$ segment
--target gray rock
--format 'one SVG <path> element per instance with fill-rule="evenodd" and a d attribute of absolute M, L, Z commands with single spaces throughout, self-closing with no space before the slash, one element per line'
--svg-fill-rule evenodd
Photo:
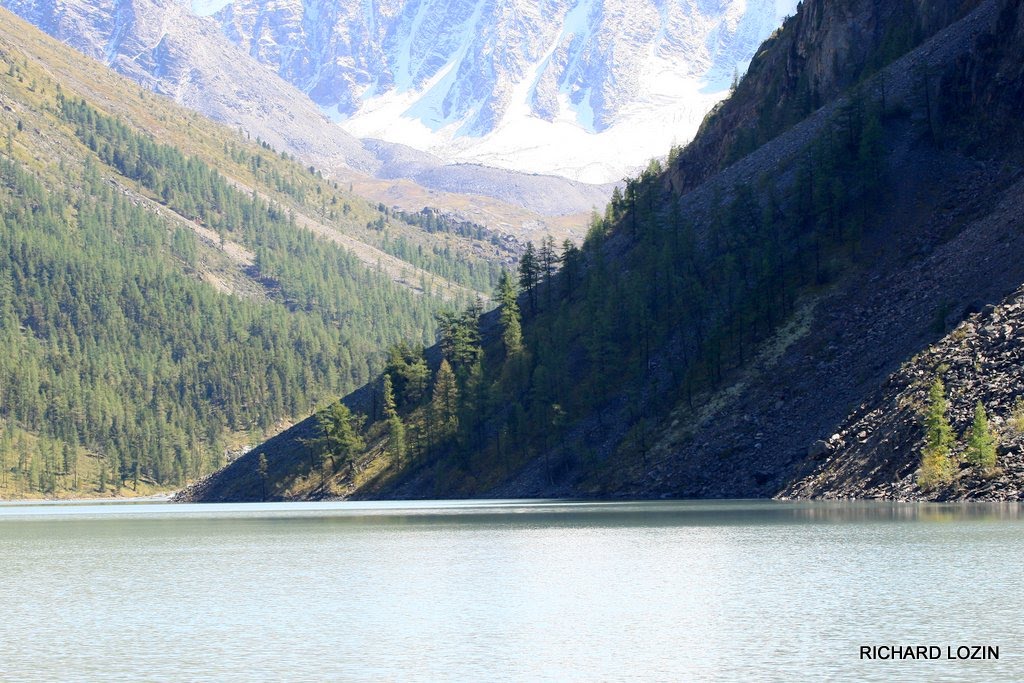
<path fill-rule="evenodd" d="M 815 459 L 820 459 L 827 455 L 832 448 L 828 442 L 819 439 L 812 443 L 808 448 L 808 457 Z"/>

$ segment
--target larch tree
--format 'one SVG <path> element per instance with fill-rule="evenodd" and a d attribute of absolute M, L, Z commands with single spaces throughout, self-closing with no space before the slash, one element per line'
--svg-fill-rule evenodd
<path fill-rule="evenodd" d="M 550 307 L 552 300 L 552 283 L 558 262 L 559 261 L 554 238 L 550 235 L 546 235 L 541 242 L 538 258 L 539 281 L 543 282 L 545 293 L 545 305 Z"/>
<path fill-rule="evenodd" d="M 980 399 L 976 404 L 972 426 L 969 434 L 966 455 L 966 460 L 972 465 L 981 469 L 986 472 L 992 471 L 995 467 L 997 458 L 996 443 L 996 438 L 991 429 L 985 409 Z"/>
<path fill-rule="evenodd" d="M 502 339 L 506 358 L 511 358 L 521 351 L 523 342 L 520 313 L 517 301 L 517 294 L 515 286 L 507 271 L 502 271 L 499 282 L 496 300 L 500 308 L 500 322 L 502 329 Z"/>
<path fill-rule="evenodd" d="M 932 489 L 948 483 L 952 480 L 954 470 L 950 452 L 954 442 L 954 433 L 947 417 L 947 404 L 944 385 L 941 379 L 937 377 L 929 390 L 928 404 L 925 415 L 925 439 L 920 468 L 917 478 L 919 486 L 924 489 Z"/>
<path fill-rule="evenodd" d="M 532 312 L 536 310 L 537 300 L 537 286 L 540 278 L 541 266 L 534 246 L 532 242 L 528 242 L 519 264 L 519 281 L 520 289 L 528 294 Z"/>
<path fill-rule="evenodd" d="M 389 436 L 389 449 L 397 467 L 401 469 L 406 451 L 405 427 L 398 413 L 390 374 L 385 374 L 383 382 L 383 400 L 384 410 Z"/>
<path fill-rule="evenodd" d="M 582 254 L 579 248 L 570 240 L 566 238 L 562 245 L 562 252 L 559 259 L 561 266 L 561 275 L 563 286 L 563 295 L 568 296 L 574 289 L 580 274 L 582 259 Z"/>
<path fill-rule="evenodd" d="M 268 462 L 265 454 L 260 452 L 257 462 L 257 475 L 261 483 L 261 498 L 265 501 L 267 497 L 268 467 Z"/>
<path fill-rule="evenodd" d="M 365 445 L 358 433 L 357 419 L 345 404 L 339 401 L 317 415 L 320 435 L 308 443 L 315 446 L 320 458 L 320 465 L 322 484 L 325 477 L 325 467 L 327 459 L 331 459 L 332 471 L 337 471 L 339 463 L 350 463 Z"/>
<path fill-rule="evenodd" d="M 432 400 L 432 407 L 436 421 L 436 431 L 442 438 L 454 433 L 458 427 L 458 389 L 456 379 L 451 367 L 447 360 L 442 360 L 435 378 Z"/>

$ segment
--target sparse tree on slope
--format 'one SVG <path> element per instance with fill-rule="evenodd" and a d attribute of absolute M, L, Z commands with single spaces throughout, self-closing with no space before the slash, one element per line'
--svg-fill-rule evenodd
<path fill-rule="evenodd" d="M 266 455 L 260 452 L 257 463 L 257 476 L 259 477 L 261 484 L 261 496 L 264 501 L 267 497 L 268 465 Z"/>
<path fill-rule="evenodd" d="M 990 427 L 984 406 L 980 400 L 976 404 L 973 421 L 968 440 L 966 459 L 972 465 L 980 468 L 987 472 L 993 470 L 996 464 L 996 439 Z"/>
<path fill-rule="evenodd" d="M 436 376 L 432 399 L 432 406 L 437 422 L 437 431 L 442 438 L 454 433 L 458 427 L 457 411 L 458 407 L 458 389 L 455 376 L 447 360 L 442 360 Z"/>
<path fill-rule="evenodd" d="M 936 378 L 929 392 L 929 402 L 925 416 L 926 433 L 920 469 L 918 475 L 918 484 L 924 489 L 932 489 L 951 481 L 953 474 L 953 464 L 949 453 L 954 442 L 953 430 L 946 415 L 947 407 L 944 385 L 940 378 Z"/>
<path fill-rule="evenodd" d="M 536 310 L 537 300 L 537 286 L 540 278 L 541 266 L 534 246 L 532 242 L 528 242 L 524 253 L 520 260 L 519 269 L 519 279 L 520 289 L 528 294 L 532 312 Z"/>
<path fill-rule="evenodd" d="M 324 478 L 324 472 L 327 458 L 331 460 L 332 471 L 337 471 L 339 462 L 350 462 L 365 445 L 357 432 L 357 421 L 347 406 L 339 401 L 335 403 L 318 415 L 318 423 L 320 434 L 318 438 L 311 440 L 311 444 L 317 447 L 320 458 L 321 477 Z"/>
<path fill-rule="evenodd" d="M 384 413 L 386 418 L 389 436 L 389 449 L 397 467 L 401 469 L 406 450 L 405 427 L 398 414 L 390 375 L 385 373 L 383 392 Z"/>

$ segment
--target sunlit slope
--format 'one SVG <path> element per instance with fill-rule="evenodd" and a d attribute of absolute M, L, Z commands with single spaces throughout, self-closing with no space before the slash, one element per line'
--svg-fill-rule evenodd
<path fill-rule="evenodd" d="M 432 341 L 435 313 L 488 292 L 507 248 L 478 227 L 410 216 L 410 223 L 330 182 L 284 155 L 147 92 L 0 9 L 0 334 L 4 350 L 0 365 L 0 496 L 73 495 L 152 490 L 176 486 L 224 462 L 226 451 L 275 432 L 322 401 L 350 391 L 372 377 L 385 347 L 400 340 Z"/>

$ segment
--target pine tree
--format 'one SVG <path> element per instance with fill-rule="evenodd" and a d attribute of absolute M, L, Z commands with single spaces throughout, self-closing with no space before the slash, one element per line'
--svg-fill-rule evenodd
<path fill-rule="evenodd" d="M 268 465 L 267 459 L 265 453 L 260 453 L 257 462 L 257 475 L 261 483 L 261 489 L 262 499 L 265 501 L 267 497 Z"/>
<path fill-rule="evenodd" d="M 925 426 L 926 432 L 921 464 L 917 479 L 920 487 L 924 489 L 931 489 L 950 482 L 953 476 L 953 465 L 950 455 L 950 451 L 954 442 L 954 433 L 946 415 L 947 411 L 944 383 L 937 377 L 931 387 L 929 393 L 929 401 L 925 416 Z"/>
<path fill-rule="evenodd" d="M 538 260 L 537 254 L 534 246 L 532 242 L 528 242 L 525 251 L 520 260 L 519 267 L 519 281 L 520 289 L 527 293 L 531 306 L 531 310 L 535 311 L 537 303 L 537 287 L 541 270 L 541 265 Z"/>
<path fill-rule="evenodd" d="M 966 453 L 966 459 L 972 465 L 981 469 L 986 472 L 990 472 L 995 468 L 997 455 L 996 448 L 996 438 L 992 431 L 982 402 L 979 400 L 976 404 L 972 426 L 970 431 Z"/>
<path fill-rule="evenodd" d="M 2 481 L 0 481 L 0 486 L 6 488 L 8 483 L 7 478 L 8 474 L 7 461 L 8 449 L 10 443 L 6 438 L 3 443 L 0 443 L 0 473 L 2 473 Z"/>
<path fill-rule="evenodd" d="M 397 415 L 397 410 L 391 375 L 386 373 L 383 377 L 382 397 L 384 416 L 388 418 Z"/>
<path fill-rule="evenodd" d="M 543 281 L 545 292 L 545 305 L 550 307 L 552 300 L 552 282 L 557 264 L 559 259 L 557 254 L 555 241 L 552 236 L 548 235 L 542 239 L 538 257 L 539 277 Z"/>
<path fill-rule="evenodd" d="M 389 449 L 397 467 L 401 469 L 406 451 L 405 427 L 397 411 L 391 378 L 389 374 L 385 374 L 383 382 L 383 395 L 384 413 L 388 429 L 389 439 Z"/>
<path fill-rule="evenodd" d="M 418 356 L 412 363 L 408 365 L 406 386 L 405 391 L 405 400 L 410 404 L 416 404 L 425 396 L 429 381 L 430 372 L 421 351 Z"/>
<path fill-rule="evenodd" d="M 357 431 L 358 420 L 344 403 L 337 401 L 318 415 L 319 437 L 306 442 L 314 447 L 320 458 L 321 477 L 323 478 L 327 458 L 331 460 L 332 471 L 337 471 L 340 464 L 350 463 L 365 445 Z"/>
<path fill-rule="evenodd" d="M 577 279 L 579 278 L 582 255 L 578 247 L 570 240 L 566 238 L 562 245 L 562 252 L 559 260 L 561 264 L 561 277 L 563 285 L 563 295 L 567 296 L 574 290 Z"/>
<path fill-rule="evenodd" d="M 500 308 L 500 323 L 503 329 L 502 338 L 506 358 L 510 358 L 522 350 L 522 330 L 515 286 L 507 271 L 503 270 L 499 281 L 496 300 Z"/>
<path fill-rule="evenodd" d="M 879 113 L 873 109 L 868 114 L 859 142 L 858 159 L 860 180 L 865 191 L 870 192 L 877 189 L 881 180 L 884 156 L 884 132 Z"/>
<path fill-rule="evenodd" d="M 407 450 L 405 427 L 400 417 L 397 414 L 387 419 L 390 452 L 394 459 L 397 467 L 402 469 Z"/>
<path fill-rule="evenodd" d="M 457 319 L 453 330 L 454 338 L 453 347 L 452 364 L 460 373 L 460 378 L 464 379 L 465 374 L 483 355 L 482 342 L 479 327 L 479 319 L 482 313 L 483 306 L 479 299 L 472 302 Z"/>
<path fill-rule="evenodd" d="M 436 420 L 436 430 L 439 436 L 444 437 L 454 433 L 458 427 L 457 411 L 458 407 L 458 389 L 455 376 L 447 360 L 443 359 L 436 375 L 432 399 L 432 407 Z"/>

